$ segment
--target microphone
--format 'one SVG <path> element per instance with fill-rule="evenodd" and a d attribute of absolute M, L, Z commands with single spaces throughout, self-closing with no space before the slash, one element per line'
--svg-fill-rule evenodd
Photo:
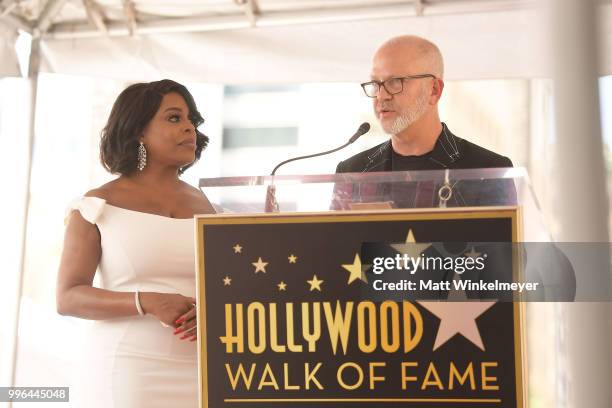
<path fill-rule="evenodd" d="M 274 176 L 279 167 L 287 163 L 298 160 L 320 156 L 329 154 L 340 150 L 355 142 L 360 137 L 370 130 L 370 124 L 367 122 L 363 122 L 352 137 L 343 145 L 334 149 L 319 153 L 291 158 L 280 163 L 275 167 L 271 173 L 271 176 Z M 276 200 L 276 189 L 273 182 L 267 188 L 265 204 L 265 212 L 279 212 L 278 202 Z"/>
<path fill-rule="evenodd" d="M 274 176 L 277 170 L 282 166 L 290 162 L 308 158 L 316 157 L 333 153 L 342 149 L 353 143 L 360 137 L 366 133 L 370 130 L 370 124 L 367 122 L 363 122 L 352 137 L 346 143 L 341 146 L 331 150 L 326 151 L 319 153 L 302 156 L 297 157 L 286 160 L 278 164 L 272 171 L 270 175 Z"/>

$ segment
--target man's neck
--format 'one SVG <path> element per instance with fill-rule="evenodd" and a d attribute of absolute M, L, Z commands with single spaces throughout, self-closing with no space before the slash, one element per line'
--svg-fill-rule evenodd
<path fill-rule="evenodd" d="M 392 135 L 391 141 L 393 149 L 397 154 L 404 156 L 418 156 L 423 155 L 433 150 L 438 137 L 442 131 L 442 125 L 438 118 L 434 121 L 418 121 L 412 124 L 397 135 Z"/>

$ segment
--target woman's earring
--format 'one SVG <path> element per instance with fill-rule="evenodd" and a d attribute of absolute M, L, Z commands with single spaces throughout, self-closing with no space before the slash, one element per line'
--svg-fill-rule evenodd
<path fill-rule="evenodd" d="M 146 164 L 147 154 L 146 149 L 143 143 L 141 141 L 140 143 L 137 152 L 138 165 L 137 166 L 138 170 L 141 171 L 145 168 L 147 163 Z"/>

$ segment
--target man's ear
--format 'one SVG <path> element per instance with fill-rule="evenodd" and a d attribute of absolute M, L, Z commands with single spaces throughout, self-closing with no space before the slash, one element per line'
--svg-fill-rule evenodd
<path fill-rule="evenodd" d="M 443 92 L 444 87 L 444 83 L 443 79 L 437 78 L 433 80 L 433 84 L 431 96 L 431 99 L 433 103 L 437 103 L 441 97 Z"/>

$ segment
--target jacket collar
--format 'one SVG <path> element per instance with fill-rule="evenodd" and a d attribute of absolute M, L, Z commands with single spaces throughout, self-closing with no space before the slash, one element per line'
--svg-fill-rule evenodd
<path fill-rule="evenodd" d="M 442 130 L 436 141 L 434 148 L 429 154 L 429 159 L 447 169 L 462 158 L 461 145 L 461 139 L 454 135 L 448 128 L 445 123 L 442 123 Z"/>
<path fill-rule="evenodd" d="M 442 130 L 435 143 L 433 150 L 427 154 L 430 160 L 438 165 L 442 168 L 448 168 L 458 161 L 462 158 L 462 153 L 460 149 L 461 145 L 461 139 L 454 135 L 448 128 L 445 123 L 442 123 Z M 361 172 L 386 171 L 392 171 L 392 147 L 391 140 L 389 139 L 368 155 L 366 165 Z"/>

